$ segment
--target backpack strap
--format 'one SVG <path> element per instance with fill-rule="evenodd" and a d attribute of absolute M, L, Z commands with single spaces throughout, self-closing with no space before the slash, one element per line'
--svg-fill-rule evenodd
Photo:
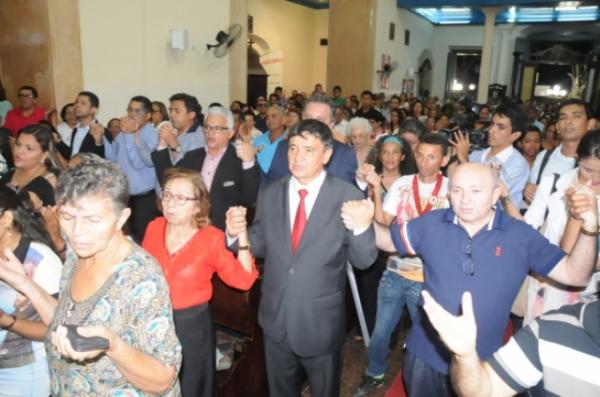
<path fill-rule="evenodd" d="M 541 163 L 539 172 L 537 177 L 536 184 L 537 185 L 539 185 L 542 177 L 543 171 L 545 168 L 548 162 L 550 157 L 554 150 L 555 149 L 547 149 L 545 153 Z"/>

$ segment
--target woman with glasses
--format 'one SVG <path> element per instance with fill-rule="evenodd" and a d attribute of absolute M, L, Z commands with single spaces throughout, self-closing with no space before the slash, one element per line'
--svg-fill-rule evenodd
<path fill-rule="evenodd" d="M 212 297 L 212 287 L 211 280 L 215 272 L 228 285 L 235 288 L 246 290 L 250 288 L 258 276 L 249 248 L 247 234 L 240 236 L 237 259 L 225 246 L 225 237 L 223 232 L 210 224 L 209 217 L 210 207 L 209 194 L 199 172 L 182 168 L 171 168 L 165 172 L 164 183 L 160 198 L 164 216 L 157 218 L 149 224 L 142 246 L 157 259 L 162 268 L 169 285 L 177 336 L 182 344 L 183 356 L 182 370 L 179 375 L 183 396 L 213 396 L 215 392 L 215 341 L 216 337 L 209 302 Z"/>

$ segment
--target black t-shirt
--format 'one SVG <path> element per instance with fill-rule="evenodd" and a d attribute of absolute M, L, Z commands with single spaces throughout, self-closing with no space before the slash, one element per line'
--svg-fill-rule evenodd
<path fill-rule="evenodd" d="M 48 180 L 42 176 L 38 176 L 31 181 L 25 186 L 21 188 L 21 190 L 34 193 L 39 197 L 42 202 L 44 206 L 51 206 L 55 205 L 54 189 Z M 10 184 L 10 182 L 14 173 L 14 168 L 7 173 L 0 179 L 0 183 L 5 185 Z"/>

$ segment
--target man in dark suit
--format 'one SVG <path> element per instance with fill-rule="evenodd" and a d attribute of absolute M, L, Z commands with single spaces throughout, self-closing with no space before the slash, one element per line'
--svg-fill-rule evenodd
<path fill-rule="evenodd" d="M 259 321 L 264 331 L 267 372 L 271 396 L 300 396 L 302 383 L 308 377 L 313 397 L 339 396 L 341 364 L 341 352 L 345 339 L 345 317 L 346 261 L 359 268 L 365 268 L 374 262 L 377 254 L 372 224 L 373 203 L 362 199 L 363 195 L 357 188 L 327 173 L 324 168 L 332 155 L 332 136 L 328 126 L 317 120 L 304 120 L 296 125 L 289 134 L 288 147 L 288 159 L 291 177 L 286 177 L 263 188 L 258 199 L 256 217 L 249 231 L 250 247 L 256 256 L 265 258 L 259 313 Z M 231 238 L 246 230 L 244 208 L 236 207 L 227 212 L 227 231 L 229 244 L 233 246 Z"/>
<path fill-rule="evenodd" d="M 109 132 L 95 119 L 99 104 L 99 99 L 94 93 L 87 91 L 83 91 L 78 94 L 74 104 L 74 110 L 78 123 L 71 136 L 71 141 L 69 145 L 62 141 L 58 133 L 54 134 L 55 141 L 57 149 L 63 158 L 68 161 L 73 156 L 81 152 L 88 152 L 96 154 L 103 158 L 105 157 L 103 141 L 104 136 L 111 140 Z"/>
<path fill-rule="evenodd" d="M 240 205 L 248 206 L 253 205 L 256 201 L 259 185 L 259 179 L 258 166 L 255 161 L 251 142 L 236 141 L 234 145 L 230 144 L 230 139 L 234 136 L 233 125 L 233 117 L 230 110 L 217 106 L 208 109 L 204 125 L 205 147 L 189 151 L 174 166 L 192 169 L 201 173 L 210 195 L 211 208 L 210 219 L 213 225 L 223 230 L 225 229 L 225 213 L 229 207 Z M 173 166 L 171 160 L 170 149 L 165 142 L 159 142 L 158 147 L 164 148 L 154 151 L 151 156 L 156 171 L 157 177 L 161 184 L 165 170 Z"/>
<path fill-rule="evenodd" d="M 356 184 L 355 179 L 358 166 L 355 154 L 350 147 L 333 140 L 332 148 L 333 152 L 327 168 L 327 172 L 352 184 Z M 324 123 L 331 129 L 334 124 L 333 109 L 330 99 L 323 95 L 314 95 L 307 99 L 302 115 L 303 119 L 316 119 Z M 270 167 L 264 180 L 268 183 L 272 182 L 290 174 L 287 157 L 288 147 L 288 141 L 283 141 L 278 144 Z"/>

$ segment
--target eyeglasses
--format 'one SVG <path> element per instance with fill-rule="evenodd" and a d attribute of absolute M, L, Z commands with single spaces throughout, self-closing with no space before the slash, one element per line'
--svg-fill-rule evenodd
<path fill-rule="evenodd" d="M 18 98 L 27 99 L 33 98 L 33 95 L 29 94 L 20 94 L 19 93 Z"/>
<path fill-rule="evenodd" d="M 137 109 L 136 109 L 129 107 L 127 108 L 127 112 L 131 112 L 136 114 L 140 114 L 145 113 L 144 109 L 141 108 Z"/>
<path fill-rule="evenodd" d="M 472 276 L 474 275 L 474 263 L 472 257 L 472 240 L 466 238 L 461 245 L 461 250 L 467 257 L 463 260 L 462 265 L 462 269 L 464 273 Z"/>
<path fill-rule="evenodd" d="M 181 206 L 186 204 L 189 201 L 198 201 L 198 198 L 192 197 L 188 197 L 184 195 L 180 194 L 172 194 L 171 192 L 165 191 L 160 192 L 160 197 L 162 201 L 168 201 L 173 200 L 174 203 Z"/>
<path fill-rule="evenodd" d="M 217 126 L 205 125 L 204 127 L 204 131 L 207 133 L 215 132 L 216 133 L 220 133 L 228 130 L 229 128 L 226 126 Z"/>

